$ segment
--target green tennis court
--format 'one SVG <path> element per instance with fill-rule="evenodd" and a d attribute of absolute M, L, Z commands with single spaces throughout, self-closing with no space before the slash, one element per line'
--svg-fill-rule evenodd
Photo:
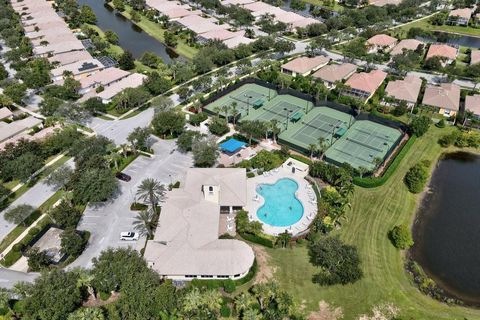
<path fill-rule="evenodd" d="M 224 107 L 226 106 L 230 109 L 229 114 L 232 115 L 233 105 L 236 109 L 236 113 L 241 115 L 243 117 L 266 104 L 277 95 L 276 90 L 273 90 L 266 87 L 255 84 L 246 84 L 216 100 L 204 107 L 208 111 L 211 113 L 218 113 L 223 116 L 225 115 Z"/>
<path fill-rule="evenodd" d="M 402 134 L 399 130 L 370 121 L 366 120 L 356 121 L 346 133 L 346 134 L 337 141 L 326 151 L 325 155 L 327 160 L 339 165 L 347 162 L 355 168 L 363 167 L 369 170 L 374 169 L 379 162 L 383 161 L 386 155 L 396 146 L 400 139 Z"/>
<path fill-rule="evenodd" d="M 354 120 L 351 115 L 326 107 L 315 107 L 299 121 L 293 124 L 289 124 L 288 129 L 282 132 L 279 136 L 280 139 L 292 145 L 298 146 L 306 152 L 309 148 L 310 145 L 314 145 L 319 146 L 322 137 L 326 146 L 330 146 L 339 136 L 343 135 Z"/>

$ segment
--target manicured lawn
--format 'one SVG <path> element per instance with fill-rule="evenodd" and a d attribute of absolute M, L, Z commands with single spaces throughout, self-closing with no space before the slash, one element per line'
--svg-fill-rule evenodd
<path fill-rule="evenodd" d="M 163 43 L 165 43 L 164 34 L 165 31 L 160 24 L 148 20 L 145 16 L 141 15 L 141 21 L 137 22 L 133 22 L 151 36 Z M 178 38 L 178 43 L 174 50 L 178 54 L 183 56 L 188 59 L 192 59 L 198 51 L 198 49 L 191 47 L 182 39 Z M 126 10 L 120 13 L 125 17 L 130 20 L 131 20 L 130 12 L 131 6 L 125 5 Z"/>
<path fill-rule="evenodd" d="M 386 303 L 392 303 L 401 309 L 402 319 L 480 319 L 480 310 L 469 309 L 457 306 L 449 306 L 440 303 L 420 293 L 411 282 L 403 267 L 403 255 L 395 249 L 387 238 L 387 232 L 397 224 L 412 223 L 419 196 L 410 194 L 402 182 L 404 176 L 409 167 L 418 161 L 425 159 L 435 161 L 444 150 L 436 142 L 438 138 L 453 128 L 439 129 L 433 126 L 425 136 L 418 139 L 389 181 L 381 187 L 370 189 L 356 187 L 351 209 L 348 214 L 348 220 L 339 231 L 334 232 L 346 242 L 357 247 L 362 259 L 363 279 L 354 284 L 343 286 L 321 287 L 312 283 L 311 279 L 316 270 L 309 263 L 306 248 L 301 246 L 294 249 L 267 249 L 271 257 L 271 263 L 276 272 L 275 277 L 294 297 L 297 303 L 304 305 L 307 311 L 317 310 L 319 301 L 324 300 L 330 304 L 343 309 L 344 319 L 356 319 L 358 315 L 367 313 L 375 306 Z"/>
<path fill-rule="evenodd" d="M 342 12 L 344 9 L 345 8 L 336 1 L 333 1 L 333 6 L 325 6 L 323 1 L 319 0 L 304 0 L 304 2 L 312 4 L 318 6 L 322 6 L 328 8 L 329 8 L 338 12 Z"/>
<path fill-rule="evenodd" d="M 455 33 L 463 34 L 467 35 L 480 36 L 480 29 L 478 28 L 467 27 L 455 26 L 446 25 L 438 26 L 431 25 L 428 18 L 391 30 L 396 34 L 401 30 L 402 37 L 406 37 L 407 31 L 414 27 L 421 28 L 425 30 L 434 31 L 439 31 Z"/>

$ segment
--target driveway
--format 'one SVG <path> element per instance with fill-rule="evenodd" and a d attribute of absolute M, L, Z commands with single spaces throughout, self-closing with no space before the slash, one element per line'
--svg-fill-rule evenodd
<path fill-rule="evenodd" d="M 86 125 L 93 130 L 94 130 L 97 135 L 101 135 L 106 137 L 114 141 L 118 145 L 122 144 L 127 143 L 127 137 L 135 128 L 140 127 L 144 127 L 148 126 L 151 122 L 153 118 L 154 113 L 153 108 L 149 108 L 144 111 L 133 117 L 121 120 L 105 120 L 95 117 L 90 120 Z"/>
<path fill-rule="evenodd" d="M 1 288 L 12 289 L 16 283 L 21 282 L 32 282 L 40 275 L 37 273 L 27 273 L 15 271 L 3 268 L 0 268 L 0 286 Z"/>
<path fill-rule="evenodd" d="M 185 175 L 187 169 L 193 165 L 193 161 L 190 154 L 183 154 L 175 151 L 175 141 L 171 140 L 166 141 L 162 140 L 156 142 L 152 147 L 155 153 L 154 158 L 149 158 L 141 156 L 131 163 L 123 172 L 133 177 L 130 182 L 120 182 L 120 188 L 118 196 L 112 201 L 100 206 L 88 206 L 83 215 L 78 227 L 79 230 L 87 230 L 91 233 L 88 246 L 80 257 L 69 266 L 69 268 L 78 267 L 90 268 L 92 258 L 97 257 L 101 252 L 110 247 L 125 247 L 130 246 L 138 250 L 144 247 L 145 239 L 143 238 L 136 242 L 127 242 L 119 240 L 120 232 L 133 230 L 132 224 L 137 213 L 129 210 L 130 205 L 134 200 L 138 185 L 146 178 L 153 178 L 158 180 L 167 185 L 178 180 L 182 181 Z"/>
<path fill-rule="evenodd" d="M 22 204 L 26 204 L 31 206 L 37 208 L 54 195 L 57 190 L 56 188 L 47 185 L 44 180 L 38 182 L 17 199 L 13 202 L 12 202 L 8 208 L 0 212 L 0 241 L 12 230 L 16 227 L 16 224 L 8 223 L 4 218 L 4 214 L 8 209 Z M 65 164 L 71 166 L 73 169 L 74 163 L 73 159 L 69 159 Z"/>

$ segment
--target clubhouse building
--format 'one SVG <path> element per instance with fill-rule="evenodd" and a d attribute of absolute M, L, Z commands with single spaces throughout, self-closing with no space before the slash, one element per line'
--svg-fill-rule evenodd
<path fill-rule="evenodd" d="M 181 188 L 170 191 L 167 195 L 167 201 L 163 204 L 154 239 L 147 242 L 144 256 L 150 267 L 164 277 L 175 280 L 210 279 L 236 279 L 244 277 L 249 271 L 254 262 L 254 254 L 252 248 L 244 242 L 236 239 L 218 239 L 223 232 L 221 222 L 234 220 L 233 212 L 246 206 L 247 200 L 247 186 L 245 169 L 228 168 L 192 168 L 187 171 L 185 182 Z"/>

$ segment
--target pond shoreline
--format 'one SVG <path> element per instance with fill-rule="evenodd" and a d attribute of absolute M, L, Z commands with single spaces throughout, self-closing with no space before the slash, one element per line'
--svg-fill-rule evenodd
<path fill-rule="evenodd" d="M 463 207 L 448 212 L 448 205 L 445 209 L 445 192 L 450 192 L 451 202 L 455 202 L 459 194 L 465 192 L 459 188 L 456 195 L 443 185 L 447 179 L 449 184 L 454 185 L 455 181 L 448 180 L 452 178 L 452 169 L 446 173 L 446 169 L 459 165 L 460 171 L 472 161 L 474 166 L 480 162 L 480 155 L 476 152 L 455 150 L 441 154 L 432 168 L 429 182 L 426 188 L 419 197 L 411 225 L 412 233 L 416 243 L 406 254 L 406 258 L 415 261 L 423 270 L 426 275 L 433 280 L 439 289 L 436 293 L 447 299 L 458 299 L 461 305 L 476 308 L 480 307 L 480 293 L 476 290 L 479 280 L 468 274 L 468 267 L 477 263 L 469 260 L 480 258 L 470 254 L 478 250 L 469 248 L 465 242 L 477 240 L 464 238 L 472 234 L 472 230 L 468 229 L 468 225 L 472 223 L 469 219 L 465 220 L 465 216 L 475 210 L 474 206 L 462 203 Z M 454 256 L 465 263 L 456 266 Z M 479 167 L 474 167 L 474 181 Z M 464 182 L 471 187 L 470 182 L 467 177 Z M 463 245 L 463 250 L 455 250 Z M 457 184 L 462 181 L 464 179 L 458 179 Z M 475 215 L 468 217 L 473 220 Z M 469 281 L 475 284 L 469 285 Z M 451 220 L 455 214 L 455 219 Z M 446 234 L 441 234 L 443 230 Z"/>

